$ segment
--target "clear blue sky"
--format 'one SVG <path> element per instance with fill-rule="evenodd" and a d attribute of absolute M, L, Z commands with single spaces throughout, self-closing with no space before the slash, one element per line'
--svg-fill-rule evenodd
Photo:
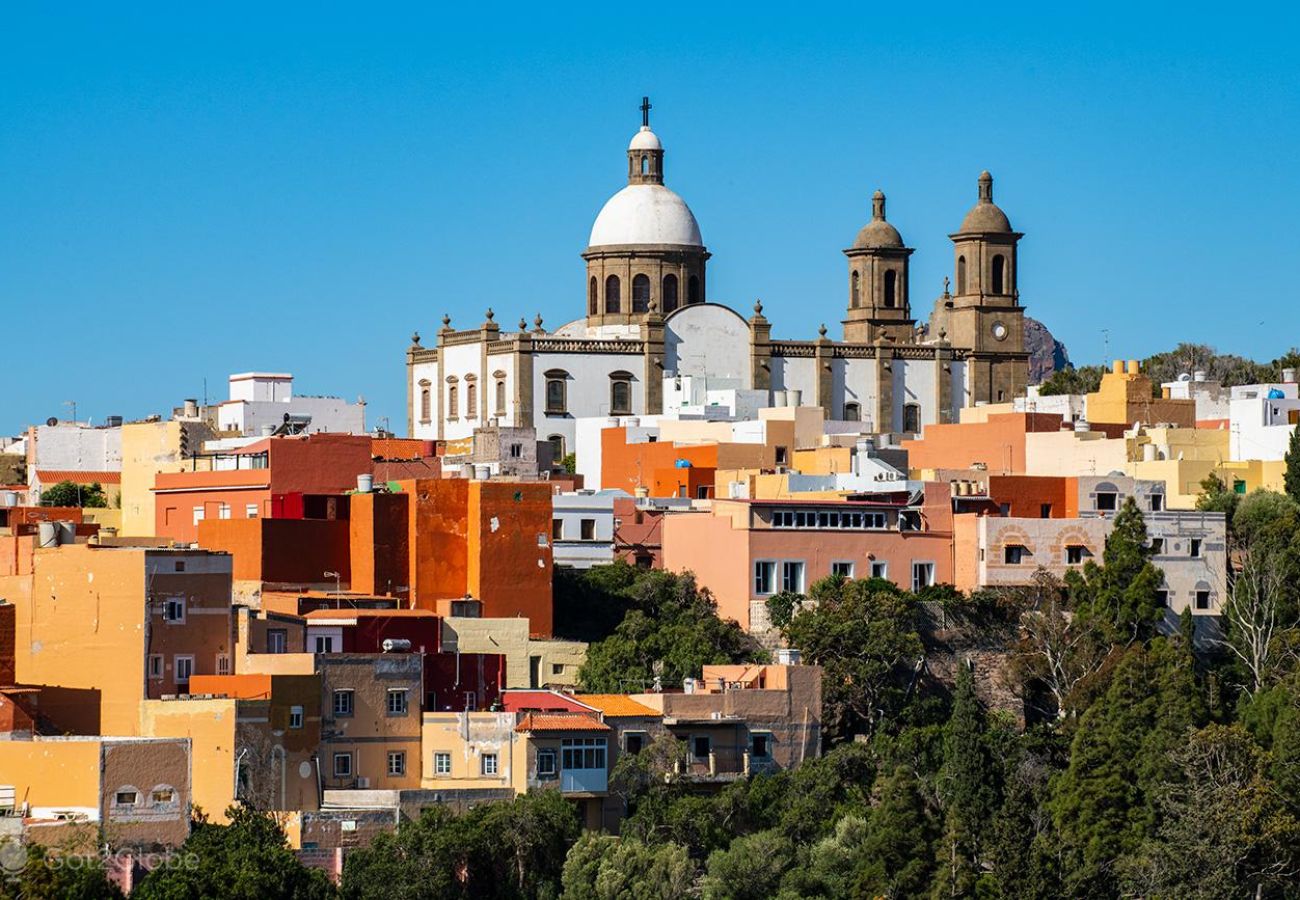
<path fill-rule="evenodd" d="M 1095 6 L 964 4 L 903 13 L 887 5 L 830 8 L 645 4 L 574 8 L 544 3 L 474 14 L 444 6 L 234 4 L 17 8 L 0 12 L 0 293 L 5 349 L 0 391 L 0 433 L 57 415 L 74 399 L 83 418 L 163 412 L 187 396 L 223 397 L 228 373 L 252 369 L 293 371 L 300 392 L 366 396 L 371 424 L 385 416 L 404 429 L 403 353 L 413 328 L 431 337 L 445 310 L 461 328 L 480 322 L 488 305 L 506 327 L 540 311 L 551 328 L 583 312 L 582 251 L 595 212 L 625 180 L 625 152 L 643 92 L 652 96 L 654 125 L 667 146 L 667 182 L 692 204 L 711 252 L 709 298 L 747 310 L 761 296 L 778 337 L 811 337 L 822 320 L 836 334 L 844 304 L 845 248 L 869 215 L 872 190 L 888 193 L 890 218 L 914 248 L 912 307 L 924 316 L 952 263 L 947 237 L 973 202 L 979 170 L 994 172 L 996 198 L 1021 231 L 1021 299 L 1066 344 L 1076 362 L 1099 361 L 1106 326 L 1113 355 L 1140 356 L 1188 339 L 1268 360 L 1300 341 L 1295 223 L 1300 206 L 1300 81 L 1294 8 Z"/>

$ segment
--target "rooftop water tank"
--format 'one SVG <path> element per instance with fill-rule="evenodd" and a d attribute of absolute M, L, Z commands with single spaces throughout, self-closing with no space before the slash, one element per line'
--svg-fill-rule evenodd
<path fill-rule="evenodd" d="M 369 473 L 361 473 L 357 475 L 357 491 L 360 493 L 370 493 L 373 489 L 373 474 Z"/>
<path fill-rule="evenodd" d="M 382 651 L 386 653 L 399 652 L 409 652 L 411 649 L 411 640 L 403 638 L 387 638 L 381 642 Z"/>

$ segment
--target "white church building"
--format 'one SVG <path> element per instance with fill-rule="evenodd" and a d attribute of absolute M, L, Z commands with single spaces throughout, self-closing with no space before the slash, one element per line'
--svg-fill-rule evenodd
<path fill-rule="evenodd" d="M 587 271 L 586 315 L 548 332 L 539 316 L 531 329 L 521 319 L 517 330 L 505 330 L 489 310 L 479 327 L 458 331 L 445 315 L 434 346 L 424 346 L 416 333 L 407 352 L 408 434 L 423 439 L 459 439 L 488 424 L 533 428 L 562 455 L 573 449 L 578 418 L 671 414 L 664 406 L 694 401 L 677 388 L 684 377 L 710 391 L 756 391 L 767 397 L 799 391 L 805 404 L 823 406 L 829 419 L 859 421 L 865 431 L 916 432 L 926 423 L 956 421 L 961 406 L 1008 400 L 1024 391 L 1027 365 L 1015 265 L 1018 234 L 992 199 L 992 178 L 981 175 L 978 200 L 954 235 L 956 292 L 939 297 L 928 326 L 918 326 L 909 309 L 908 249 L 896 229 L 886 221 L 884 195 L 873 197 L 873 217 L 846 251 L 849 271 L 843 340 L 831 340 L 824 328 L 807 340 L 774 340 L 760 303 L 745 315 L 707 297 L 707 252 L 697 220 L 684 200 L 664 184 L 664 148 L 648 121 L 648 103 L 644 103 L 642 124 L 627 148 L 627 185 L 610 198 L 595 219 L 583 257 Z"/>

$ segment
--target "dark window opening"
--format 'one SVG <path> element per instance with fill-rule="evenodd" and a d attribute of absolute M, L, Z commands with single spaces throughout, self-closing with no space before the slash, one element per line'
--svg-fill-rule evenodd
<path fill-rule="evenodd" d="M 701 296 L 699 280 L 697 275 L 691 275 L 688 281 L 687 298 L 687 302 L 692 304 L 701 302 Z"/>
<path fill-rule="evenodd" d="M 611 275 L 606 278 L 605 287 L 605 313 L 619 313 L 621 310 L 621 291 L 619 278 L 615 275 Z"/>
<path fill-rule="evenodd" d="M 897 273 L 893 270 L 886 270 L 884 277 L 884 306 L 887 308 L 893 308 L 896 304 L 896 291 Z"/>
<path fill-rule="evenodd" d="M 678 304 L 678 279 L 676 275 L 672 274 L 664 275 L 663 284 L 663 312 L 666 314 L 676 309 Z"/>
<path fill-rule="evenodd" d="M 1004 257 L 1000 255 L 995 255 L 992 260 L 992 293 L 999 295 L 1004 293 L 1004 272 L 1005 264 Z"/>

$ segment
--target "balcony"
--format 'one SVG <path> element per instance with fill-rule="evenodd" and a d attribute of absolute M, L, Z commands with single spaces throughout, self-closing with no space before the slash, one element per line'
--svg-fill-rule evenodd
<path fill-rule="evenodd" d="M 602 794 L 607 792 L 608 786 L 607 770 L 603 768 L 593 768 L 591 769 L 562 769 L 560 776 L 560 788 L 562 793 L 585 794 Z"/>

